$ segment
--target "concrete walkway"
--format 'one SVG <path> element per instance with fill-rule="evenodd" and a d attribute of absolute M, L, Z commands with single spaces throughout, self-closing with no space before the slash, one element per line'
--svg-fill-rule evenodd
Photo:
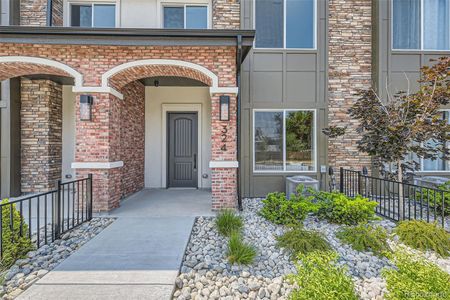
<path fill-rule="evenodd" d="M 116 221 L 23 293 L 18 299 L 59 299 L 170 299 L 186 245 L 188 241 L 195 217 L 201 215 L 212 215 L 210 208 L 211 198 L 210 192 L 199 190 L 143 190 L 122 202 L 121 207 L 113 211 L 110 215 L 117 217 Z"/>

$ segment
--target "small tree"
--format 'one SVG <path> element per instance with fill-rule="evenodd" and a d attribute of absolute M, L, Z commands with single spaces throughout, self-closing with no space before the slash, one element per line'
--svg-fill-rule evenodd
<path fill-rule="evenodd" d="M 358 100 L 349 111 L 350 116 L 360 122 L 356 130 L 362 135 L 358 145 L 359 150 L 368 154 L 372 157 L 375 164 L 384 174 L 396 177 L 399 182 L 403 181 L 404 175 L 407 170 L 416 170 L 420 167 L 417 162 L 408 158 L 412 153 L 425 159 L 448 158 L 449 152 L 446 146 L 450 138 L 450 126 L 443 117 L 443 112 L 439 109 L 450 102 L 450 58 L 444 57 L 439 59 L 430 67 L 422 67 L 421 72 L 420 89 L 416 92 L 402 91 L 392 96 L 388 93 L 386 101 L 383 101 L 373 89 L 360 91 Z M 323 130 L 326 135 L 333 136 L 342 135 L 346 130 L 337 126 Z M 399 201 L 401 215 L 403 212 L 402 201 Z M 403 195 L 403 190 L 399 190 L 400 200 Z M 389 165 L 389 172 L 385 169 Z"/>

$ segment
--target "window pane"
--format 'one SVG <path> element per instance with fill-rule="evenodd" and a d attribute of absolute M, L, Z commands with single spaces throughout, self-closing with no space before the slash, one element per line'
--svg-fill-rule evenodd
<path fill-rule="evenodd" d="M 312 171 L 315 169 L 314 136 L 314 117 L 313 112 L 309 111 L 286 112 L 286 171 Z"/>
<path fill-rule="evenodd" d="M 184 27 L 184 7 L 164 7 L 164 28 L 174 28 L 183 29 Z"/>
<path fill-rule="evenodd" d="M 314 29 L 315 15 L 314 0 L 286 0 L 286 48 L 314 48 Z"/>
<path fill-rule="evenodd" d="M 255 12 L 256 18 L 255 22 L 256 28 L 256 47 L 265 48 L 282 48 L 283 46 L 284 25 L 283 24 L 283 0 L 265 0 L 261 1 L 256 1 L 256 8 Z"/>
<path fill-rule="evenodd" d="M 450 0 L 424 0 L 424 49 L 439 50 L 449 50 L 450 24 L 449 25 Z"/>
<path fill-rule="evenodd" d="M 89 6 L 85 5 L 72 5 L 71 8 L 71 26 L 78 27 L 91 27 L 92 25 L 92 8 L 89 4 Z"/>
<path fill-rule="evenodd" d="M 420 49 L 420 0 L 393 0 L 393 49 Z"/>
<path fill-rule="evenodd" d="M 96 5 L 98 4 L 94 5 L 94 27 L 103 27 L 114 28 L 115 26 L 115 5 Z"/>
<path fill-rule="evenodd" d="M 423 162 L 423 170 L 426 171 L 445 171 L 450 170 L 449 166 L 449 162 L 445 160 L 441 157 L 438 158 L 434 160 L 428 159 L 424 159 Z M 450 112 L 448 111 L 443 111 L 442 114 L 443 119 L 448 121 L 446 122 L 450 124 Z M 427 142 L 429 143 L 428 144 L 432 146 L 437 144 L 436 141 L 431 140 Z"/>
<path fill-rule="evenodd" d="M 189 29 L 206 29 L 207 27 L 207 7 L 205 6 L 187 6 L 186 9 L 186 28 Z"/>
<path fill-rule="evenodd" d="M 254 130 L 255 148 L 255 171 L 283 171 L 283 112 L 255 112 L 255 126 Z"/>

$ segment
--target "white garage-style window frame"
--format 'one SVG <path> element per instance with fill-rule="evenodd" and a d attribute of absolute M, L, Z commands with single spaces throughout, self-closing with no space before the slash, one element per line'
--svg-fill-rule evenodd
<path fill-rule="evenodd" d="M 70 27 L 74 27 L 93 28 L 97 27 L 100 28 L 113 28 L 120 27 L 120 0 L 72 0 L 64 0 L 64 26 Z M 75 23 L 73 21 L 74 14 L 76 9 L 81 9 L 81 7 L 87 8 L 90 7 L 90 24 L 81 24 L 81 22 Z M 113 18 L 108 19 L 108 15 L 113 15 Z"/>
<path fill-rule="evenodd" d="M 439 1 L 435 0 L 431 1 L 427 0 L 391 0 L 391 41 L 392 49 L 396 51 L 450 51 L 450 0 Z"/>
<path fill-rule="evenodd" d="M 268 49 L 311 50 L 317 50 L 317 25 L 318 19 L 317 14 L 318 0 L 264 0 L 266 1 L 253 0 L 253 26 L 256 31 L 254 44 L 254 48 L 259 49 Z"/>
<path fill-rule="evenodd" d="M 160 9 L 159 10 L 160 14 L 159 18 L 161 28 L 182 29 L 207 29 L 211 28 L 211 22 L 210 18 L 211 14 L 211 6 L 209 1 L 205 2 L 174 1 L 173 1 L 160 1 L 159 5 Z M 182 19 L 178 26 L 170 25 L 167 19 L 169 12 L 177 14 L 178 12 L 178 17 Z"/>
<path fill-rule="evenodd" d="M 317 169 L 317 115 L 315 109 L 253 109 L 253 116 L 252 136 L 253 142 L 253 173 L 314 173 Z"/>

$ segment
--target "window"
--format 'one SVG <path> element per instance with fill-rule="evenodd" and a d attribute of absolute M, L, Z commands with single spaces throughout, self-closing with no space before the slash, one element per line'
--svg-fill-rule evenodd
<path fill-rule="evenodd" d="M 188 29 L 204 29 L 208 28 L 208 6 L 190 5 L 185 5 L 183 6 L 163 6 L 163 28 Z"/>
<path fill-rule="evenodd" d="M 309 171 L 311 172 L 316 170 L 316 156 L 315 151 L 316 147 L 315 126 L 315 111 L 311 110 L 254 110 L 254 172 L 302 172 Z"/>
<path fill-rule="evenodd" d="M 114 28 L 115 26 L 116 13 L 115 12 L 116 8 L 115 5 L 109 4 L 97 4 L 92 3 L 88 4 L 71 4 L 71 10 L 70 25 L 74 27 L 99 27 Z"/>
<path fill-rule="evenodd" d="M 424 171 L 450 171 L 450 162 L 442 158 L 438 158 L 434 160 L 428 159 L 422 159 L 420 160 L 421 164 L 421 170 Z M 449 124 L 450 122 L 450 110 L 445 110 L 443 111 L 442 112 L 442 118 L 448 122 Z M 432 140 L 428 141 L 429 145 L 433 145 L 437 143 L 436 142 Z"/>
<path fill-rule="evenodd" d="M 392 23 L 393 49 L 416 50 L 450 50 L 450 0 L 392 0 Z"/>
<path fill-rule="evenodd" d="M 316 0 L 267 0 L 261 1 L 255 0 L 255 19 L 256 37 L 255 46 L 259 48 L 292 48 L 311 49 L 315 48 L 316 22 Z"/>

